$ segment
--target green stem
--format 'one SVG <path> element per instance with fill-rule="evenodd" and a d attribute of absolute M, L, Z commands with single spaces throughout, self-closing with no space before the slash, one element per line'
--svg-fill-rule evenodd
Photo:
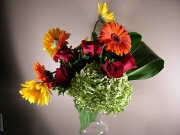
<path fill-rule="evenodd" d="M 95 32 L 96 27 L 99 21 L 100 20 L 97 20 L 94 27 L 93 32 Z"/>
<path fill-rule="evenodd" d="M 93 38 L 93 33 L 95 33 L 95 30 L 97 25 L 99 21 L 100 20 L 97 20 L 94 27 L 91 37 L 91 41 Z"/>
<path fill-rule="evenodd" d="M 53 74 L 57 72 L 55 71 L 53 72 L 50 73 Z"/>

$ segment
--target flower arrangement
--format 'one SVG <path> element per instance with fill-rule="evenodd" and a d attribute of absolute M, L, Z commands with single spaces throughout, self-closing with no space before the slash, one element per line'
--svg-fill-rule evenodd
<path fill-rule="evenodd" d="M 129 32 L 121 25 L 115 22 L 114 13 L 108 11 L 108 7 L 106 3 L 98 3 L 98 17 L 89 41 L 87 37 L 76 47 L 68 46 L 68 40 L 71 34 L 58 28 L 49 29 L 48 31 L 44 36 L 43 45 L 44 49 L 55 62 L 59 62 L 60 66 L 56 68 L 56 70 L 52 72 L 48 70 L 38 62 L 34 64 L 34 70 L 37 75 L 37 81 L 33 80 L 28 81 L 23 84 L 20 92 L 23 98 L 31 103 L 36 103 L 39 105 L 48 105 L 50 99 L 51 91 L 57 90 L 59 95 L 66 94 L 73 97 L 75 106 L 79 113 L 81 127 L 80 130 L 82 130 L 90 124 L 96 117 L 99 112 L 106 114 L 117 114 L 124 111 L 125 107 L 128 105 L 132 92 L 132 86 L 129 81 L 134 80 L 146 79 L 152 77 L 157 74 L 163 69 L 164 61 L 157 55 L 141 40 L 142 36 L 136 32 Z M 98 24 L 101 25 L 100 32 L 96 32 L 96 28 Z"/>

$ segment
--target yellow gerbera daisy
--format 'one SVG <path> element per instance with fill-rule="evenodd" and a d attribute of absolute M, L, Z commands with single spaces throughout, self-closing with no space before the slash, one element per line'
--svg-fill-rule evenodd
<path fill-rule="evenodd" d="M 98 11 L 99 21 L 103 23 L 112 22 L 114 22 L 115 19 L 113 14 L 115 13 L 111 12 L 108 12 L 108 7 L 106 3 L 101 4 L 100 2 L 98 5 Z"/>
<path fill-rule="evenodd" d="M 49 89 L 47 89 L 46 85 L 42 83 L 34 81 L 35 80 L 31 80 L 26 82 L 24 83 L 26 84 L 21 84 L 21 85 L 23 88 L 19 91 L 22 96 L 25 100 L 27 100 L 31 103 L 37 103 L 37 104 L 42 106 L 43 105 L 48 105 L 49 100 L 50 102 L 50 97 L 51 91 L 50 93 Z"/>
<path fill-rule="evenodd" d="M 44 36 L 43 44 L 45 52 L 46 50 L 50 56 L 53 57 L 54 53 L 57 52 L 56 50 L 61 48 L 63 44 L 58 44 L 60 43 L 64 43 L 68 44 L 69 43 L 64 40 L 67 40 L 69 38 L 70 34 L 63 30 L 61 30 L 58 28 L 54 29 L 53 27 L 53 29 L 49 29 L 47 33 Z M 60 38 L 63 37 L 62 39 Z"/>

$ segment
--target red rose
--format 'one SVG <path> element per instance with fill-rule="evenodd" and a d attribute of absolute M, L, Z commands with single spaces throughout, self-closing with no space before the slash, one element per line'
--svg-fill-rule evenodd
<path fill-rule="evenodd" d="M 56 83 L 62 86 L 69 86 L 71 81 L 69 74 L 69 72 L 68 67 L 64 66 L 60 66 L 62 67 L 56 69 L 56 74 L 55 75 L 56 79 Z"/>
<path fill-rule="evenodd" d="M 123 69 L 124 72 L 129 70 L 133 68 L 137 68 L 137 66 L 136 66 L 134 57 L 130 54 L 125 54 L 127 55 L 123 56 L 122 61 L 123 67 L 124 65 L 124 71 Z"/>
<path fill-rule="evenodd" d="M 94 56 L 100 54 L 102 51 L 102 47 L 100 43 L 101 42 L 96 41 L 98 40 L 93 41 L 89 41 L 83 40 L 81 44 L 82 44 L 83 52 L 85 54 L 90 53 L 93 58 Z"/>
<path fill-rule="evenodd" d="M 123 76 L 123 67 L 122 63 L 118 61 L 114 62 L 110 62 L 109 60 L 106 60 L 105 64 L 103 64 L 102 68 L 105 72 L 109 78 L 119 78 Z"/>
<path fill-rule="evenodd" d="M 71 60 L 77 59 L 76 58 L 75 52 L 74 54 L 71 49 L 72 48 L 65 48 L 58 50 L 58 51 L 55 56 L 56 57 L 65 61 L 66 63 L 70 61 Z"/>

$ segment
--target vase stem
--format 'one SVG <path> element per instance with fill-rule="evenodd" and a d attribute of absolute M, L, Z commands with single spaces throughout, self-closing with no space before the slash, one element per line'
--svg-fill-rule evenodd
<path fill-rule="evenodd" d="M 92 123 L 89 123 L 91 124 L 87 127 L 82 131 L 81 131 L 80 135 L 108 135 L 108 128 L 107 124 L 102 121 L 102 115 L 104 114 L 100 113 L 99 113 L 96 118 Z"/>
<path fill-rule="evenodd" d="M 93 121 L 97 122 L 100 122 L 102 117 L 102 113 L 99 113 L 96 117 L 97 118 Z"/>

